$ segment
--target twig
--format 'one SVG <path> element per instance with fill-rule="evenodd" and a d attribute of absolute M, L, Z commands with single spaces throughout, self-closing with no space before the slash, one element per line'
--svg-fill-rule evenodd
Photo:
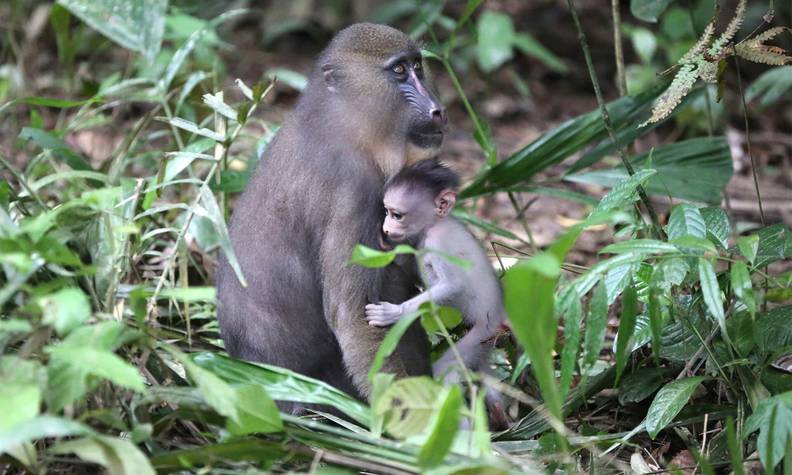
<path fill-rule="evenodd" d="M 739 60 L 735 54 L 734 59 L 735 64 L 738 90 L 742 103 L 745 128 L 746 145 L 751 164 L 751 170 L 755 189 L 757 197 L 761 223 L 764 228 L 765 224 L 765 218 L 760 190 L 758 181 L 756 161 L 752 152 L 752 148 L 750 134 L 750 129 L 748 117 L 748 111 L 744 93 L 743 91 L 741 74 Z"/>
<path fill-rule="evenodd" d="M 602 117 L 604 125 L 612 142 L 616 148 L 623 165 L 630 176 L 636 174 L 626 155 L 624 148 L 616 138 L 604 100 L 594 67 L 586 37 L 579 19 L 576 8 L 574 4 L 574 0 L 567 0 L 568 7 L 573 18 L 578 35 L 578 39 L 582 48 L 591 80 Z M 638 184 L 636 190 L 650 217 L 655 237 L 661 238 L 664 237 L 664 232 L 660 226 L 658 217 L 643 186 Z"/>
<path fill-rule="evenodd" d="M 624 60 L 624 56 L 622 36 L 620 31 L 621 25 L 621 20 L 619 6 L 619 0 L 612 0 L 611 3 L 613 22 L 614 44 L 614 49 L 617 71 L 617 85 L 620 97 L 627 94 L 627 87 Z"/>

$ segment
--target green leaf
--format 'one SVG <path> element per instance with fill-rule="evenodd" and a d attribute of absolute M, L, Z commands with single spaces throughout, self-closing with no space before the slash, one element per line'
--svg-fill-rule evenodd
<path fill-rule="evenodd" d="M 703 258 L 699 258 L 699 276 L 702 293 L 704 301 L 710 314 L 719 324 L 723 338 L 728 340 L 723 303 L 721 292 L 712 264 L 709 260 Z"/>
<path fill-rule="evenodd" d="M 699 209 L 704 219 L 707 231 L 707 237 L 723 249 L 728 249 L 728 243 L 731 232 L 731 228 L 727 214 L 721 207 L 707 207 Z"/>
<path fill-rule="evenodd" d="M 38 299 L 38 304 L 41 308 L 43 312 L 42 322 L 53 327 L 59 336 L 64 336 L 87 320 L 91 314 L 91 308 L 87 297 L 81 289 L 74 287 L 67 287 L 47 296 Z"/>
<path fill-rule="evenodd" d="M 13 448 L 27 442 L 45 438 L 60 437 L 65 437 L 77 435 L 89 435 L 94 433 L 89 427 L 78 422 L 54 416 L 43 415 L 17 425 L 11 430 L 0 431 L 0 453 L 4 453 Z"/>
<path fill-rule="evenodd" d="M 361 244 L 357 244 L 354 249 L 351 256 L 349 262 L 369 268 L 378 268 L 385 267 L 391 263 L 398 254 L 415 254 L 416 250 L 407 245 L 397 245 L 392 251 L 381 251 L 367 247 Z"/>
<path fill-rule="evenodd" d="M 492 72 L 505 62 L 511 59 L 513 54 L 512 47 L 514 36 L 514 27 L 511 17 L 505 14 L 491 10 L 486 10 L 479 17 L 477 32 L 478 33 L 477 56 L 479 67 L 486 73 Z"/>
<path fill-rule="evenodd" d="M 614 385 L 618 386 L 620 379 L 629 357 L 634 339 L 635 326 L 637 317 L 637 294 L 634 285 L 628 285 L 623 294 L 621 313 L 619 323 L 619 328 L 616 340 L 616 348 L 615 355 L 617 372 Z"/>
<path fill-rule="evenodd" d="M 601 281 L 594 291 L 589 306 L 589 310 L 586 322 L 586 327 L 584 341 L 583 369 L 587 372 L 591 369 L 598 359 L 599 355 L 604 343 L 604 338 L 607 325 L 608 310 L 607 295 L 604 283 Z"/>
<path fill-rule="evenodd" d="M 324 382 L 275 366 L 251 363 L 234 359 L 210 352 L 191 354 L 194 364 L 211 372 L 227 382 L 234 384 L 259 384 L 274 400 L 305 403 L 330 405 L 363 425 L 368 426 L 370 421 L 370 412 L 367 406 Z"/>
<path fill-rule="evenodd" d="M 650 177 L 656 173 L 655 170 L 647 169 L 638 172 L 631 176 L 627 176 L 622 180 L 614 185 L 612 189 L 602 198 L 596 208 L 590 215 L 595 216 L 600 213 L 623 207 L 632 203 L 638 199 L 636 192 L 637 187 L 643 185 Z"/>
<path fill-rule="evenodd" d="M 737 244 L 741 254 L 752 264 L 753 264 L 756 258 L 758 250 L 760 238 L 758 235 L 754 234 L 753 235 L 740 237 L 737 240 Z"/>
<path fill-rule="evenodd" d="M 657 394 L 653 400 L 647 413 L 646 420 L 646 429 L 653 440 L 660 431 L 668 425 L 687 403 L 694 391 L 706 378 L 701 376 L 677 380 L 672 382 L 663 387 Z"/>
<path fill-rule="evenodd" d="M 754 328 L 754 338 L 758 346 L 764 351 L 773 352 L 788 346 L 792 346 L 792 317 L 792 305 L 786 305 L 777 307 L 763 314 L 757 316 Z"/>
<path fill-rule="evenodd" d="M 529 180 L 538 173 L 558 163 L 591 144 L 607 139 L 607 131 L 604 126 L 599 108 L 572 119 L 545 133 L 533 142 L 500 162 L 480 175 L 477 179 L 460 193 L 460 198 L 468 198 L 510 188 Z M 624 97 L 608 103 L 606 107 L 617 134 L 635 130 L 634 123 L 650 109 L 652 100 L 661 93 L 661 89 L 657 88 L 637 96 Z M 646 130 L 640 130 L 634 136 L 642 135 Z M 626 145 L 631 141 L 621 141 L 622 145 Z"/>
<path fill-rule="evenodd" d="M 637 18 L 641 20 L 653 23 L 656 23 L 658 19 L 670 4 L 671 4 L 672 0 L 631 0 L 630 6 L 631 13 Z"/>
<path fill-rule="evenodd" d="M 284 84 L 298 91 L 304 90 L 308 83 L 308 78 L 304 75 L 292 70 L 283 68 L 273 68 L 267 70 L 266 77 L 271 80 L 277 79 L 278 83 Z"/>
<path fill-rule="evenodd" d="M 230 385 L 214 374 L 198 365 L 186 355 L 172 347 L 166 345 L 164 348 L 177 360 L 183 365 L 192 382 L 198 389 L 208 405 L 214 409 L 217 413 L 228 418 L 237 423 L 240 423 L 238 408 L 238 397 L 236 392 Z"/>
<path fill-rule="evenodd" d="M 562 303 L 564 323 L 564 344 L 561 355 L 561 363 L 559 383 L 562 398 L 566 396 L 571 384 L 573 374 L 577 360 L 581 338 L 582 308 L 580 300 L 574 292 L 567 291 L 562 299 Z"/>
<path fill-rule="evenodd" d="M 275 460 L 281 460 L 289 455 L 283 443 L 279 441 L 269 441 L 256 438 L 237 438 L 222 442 L 198 445 L 194 447 L 166 452 L 160 452 L 151 457 L 151 464 L 162 473 L 180 472 L 185 470 L 194 471 L 199 467 L 216 468 L 218 461 L 225 463 L 233 462 L 258 463 L 265 467 Z M 316 473 L 322 473 L 320 468 Z"/>
<path fill-rule="evenodd" d="M 758 267 L 763 267 L 780 260 L 792 257 L 792 231 L 783 223 L 779 223 L 765 227 L 758 231 L 759 241 L 756 258 L 752 265 Z"/>
<path fill-rule="evenodd" d="M 623 380 L 619 390 L 618 401 L 623 406 L 628 404 L 641 402 L 650 396 L 659 389 L 670 377 L 672 372 L 665 368 L 645 367 L 637 370 L 631 373 Z"/>
<path fill-rule="evenodd" d="M 541 44 L 532 36 L 526 33 L 517 33 L 512 37 L 513 45 L 524 54 L 539 60 L 549 68 L 554 71 L 562 74 L 567 72 L 568 68 L 561 59 Z"/>
<path fill-rule="evenodd" d="M 11 429 L 15 426 L 33 419 L 39 415 L 40 406 L 42 398 L 42 393 L 40 388 L 36 384 L 25 383 L 21 384 L 17 381 L 9 381 L 4 377 L 0 377 L 2 384 L 0 388 L 0 414 L 4 414 L 0 421 L 0 434 Z"/>
<path fill-rule="evenodd" d="M 186 303 L 195 302 L 207 302 L 214 303 L 216 300 L 216 287 L 185 287 L 183 288 L 170 288 L 162 289 L 158 295 L 158 298 L 178 300 Z M 153 291 L 147 292 L 147 294 L 153 295 Z"/>
<path fill-rule="evenodd" d="M 194 134 L 209 138 L 217 142 L 225 142 L 225 136 L 207 128 L 200 127 L 193 122 L 177 117 L 169 118 L 163 117 L 158 119 L 168 123 L 173 126 L 184 130 Z"/>
<path fill-rule="evenodd" d="M 94 103 L 101 102 L 99 99 L 93 97 L 85 100 L 73 100 L 54 98 L 49 98 L 34 96 L 36 97 L 27 97 L 14 100 L 13 102 L 17 104 L 24 104 L 62 109 L 82 106 Z"/>
<path fill-rule="evenodd" d="M 670 196 L 683 199 L 717 205 L 721 202 L 723 191 L 731 179 L 733 172 L 732 159 L 727 140 L 723 137 L 707 137 L 686 140 L 658 147 L 629 159 L 636 171 L 650 167 L 658 172 L 647 182 L 646 189 L 649 194 L 666 197 Z M 621 166 L 607 170 L 601 170 L 564 176 L 565 180 L 582 183 L 612 186 L 626 178 L 628 174 Z"/>
<path fill-rule="evenodd" d="M 792 65 L 770 68 L 759 76 L 746 90 L 746 101 L 752 101 L 760 97 L 759 104 L 761 108 L 765 108 L 779 99 L 792 88 Z"/>
<path fill-rule="evenodd" d="M 649 65 L 657 49 L 657 39 L 653 32 L 646 28 L 640 27 L 635 27 L 630 33 L 630 37 L 633 48 L 644 64 Z"/>
<path fill-rule="evenodd" d="M 95 435 L 91 437 L 85 437 L 80 439 L 58 443 L 49 449 L 49 453 L 60 454 L 72 453 L 84 460 L 101 465 L 106 468 L 110 475 L 154 475 L 155 472 L 146 456 L 130 441 L 113 437 Z"/>
<path fill-rule="evenodd" d="M 24 127 L 18 137 L 23 140 L 31 140 L 44 150 L 49 150 L 57 158 L 63 161 L 74 170 L 79 171 L 94 171 L 87 159 L 71 149 L 62 139 L 50 133 L 40 129 Z"/>
<path fill-rule="evenodd" d="M 630 240 L 617 242 L 607 246 L 599 251 L 601 253 L 606 253 L 621 254 L 625 253 L 648 254 L 656 253 L 663 254 L 681 252 L 674 245 L 660 241 L 651 239 L 634 239 Z"/>
<path fill-rule="evenodd" d="M 98 350 L 91 347 L 73 347 L 66 345 L 58 345 L 54 347 L 50 347 L 49 351 L 52 357 L 69 366 L 76 368 L 85 373 L 97 376 L 111 381 L 116 384 L 142 393 L 145 389 L 142 377 L 136 368 L 110 351 Z"/>
<path fill-rule="evenodd" d="M 731 264 L 730 274 L 732 291 L 748 309 L 752 315 L 756 312 L 756 299 L 753 291 L 751 279 L 747 267 L 744 262 L 738 261 Z"/>
<path fill-rule="evenodd" d="M 377 406 L 372 409 L 377 415 L 386 415 L 386 426 L 389 433 L 395 437 L 400 438 L 421 434 L 429 427 L 429 423 L 434 414 L 445 401 L 438 399 L 443 392 L 448 390 L 428 376 L 405 378 L 394 382 L 379 399 Z"/>
<path fill-rule="evenodd" d="M 168 0 L 148 0 L 133 2 L 122 0 L 58 0 L 59 3 L 94 29 L 98 31 L 123 47 L 143 54 L 152 63 L 159 52 L 163 36 Z"/>
<path fill-rule="evenodd" d="M 219 92 L 215 94 L 208 93 L 203 95 L 202 98 L 203 102 L 216 113 L 229 119 L 234 121 L 238 121 L 238 116 L 237 111 L 223 101 L 222 92 Z"/>
<path fill-rule="evenodd" d="M 704 238 L 687 235 L 668 240 L 670 245 L 671 243 L 684 253 L 691 253 L 696 251 L 709 252 L 716 254 L 718 251 L 716 245 L 709 240 Z"/>
<path fill-rule="evenodd" d="M 461 312 L 457 309 L 450 307 L 444 306 L 436 307 L 436 314 L 445 329 L 452 329 L 462 323 L 463 319 Z M 424 302 L 419 309 L 422 311 L 421 325 L 427 333 L 440 333 L 441 329 L 437 321 L 431 311 L 432 305 L 428 302 Z"/>
<path fill-rule="evenodd" d="M 446 388 L 438 399 L 441 401 L 429 425 L 429 435 L 418 454 L 418 464 L 425 469 L 431 468 L 441 464 L 452 445 L 457 431 L 459 427 L 460 411 L 464 400 L 459 386 L 455 385 Z"/>
<path fill-rule="evenodd" d="M 767 473 L 773 473 L 774 468 L 784 456 L 787 444 L 792 443 L 792 390 L 760 402 L 755 411 L 746 421 L 743 433 L 746 437 L 757 430 L 761 430 L 757 442 L 760 458 Z"/>
<path fill-rule="evenodd" d="M 229 264 L 234 271 L 239 281 L 244 288 L 248 286 L 233 248 L 223 213 L 209 187 L 205 185 L 199 189 L 199 202 L 202 209 L 200 214 L 211 220 L 213 224 L 222 250 Z"/>
<path fill-rule="evenodd" d="M 704 219 L 699 210 L 695 206 L 685 203 L 673 206 L 666 230 L 669 240 L 671 240 L 685 236 L 691 236 L 703 239 L 706 238 L 706 226 Z"/>
<path fill-rule="evenodd" d="M 553 355 L 556 337 L 556 319 L 554 313 L 554 288 L 561 269 L 558 257 L 549 253 L 541 253 L 508 269 L 503 278 L 505 306 L 514 334 L 530 358 L 544 400 L 550 413 L 557 418 L 561 419 L 561 399 L 555 378 Z"/>
<path fill-rule="evenodd" d="M 385 359 L 393 353 L 402 337 L 412 323 L 424 313 L 426 309 L 421 309 L 418 311 L 402 316 L 388 331 L 374 357 L 368 376 L 369 381 L 372 381 L 375 375 L 379 372 Z"/>
<path fill-rule="evenodd" d="M 275 403 L 260 385 L 250 384 L 235 388 L 238 418 L 238 422 L 228 419 L 225 425 L 232 435 L 244 435 L 254 433 L 264 433 L 279 432 L 283 430 L 283 426 L 278 408 Z"/>

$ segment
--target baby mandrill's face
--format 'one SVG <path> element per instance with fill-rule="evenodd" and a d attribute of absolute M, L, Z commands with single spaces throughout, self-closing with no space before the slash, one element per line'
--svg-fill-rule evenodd
<path fill-rule="evenodd" d="M 383 231 L 391 242 L 403 242 L 418 236 L 437 220 L 437 216 L 433 198 L 428 192 L 411 190 L 404 187 L 396 187 L 387 190 L 383 201 L 386 211 L 386 215 L 383 225 Z"/>

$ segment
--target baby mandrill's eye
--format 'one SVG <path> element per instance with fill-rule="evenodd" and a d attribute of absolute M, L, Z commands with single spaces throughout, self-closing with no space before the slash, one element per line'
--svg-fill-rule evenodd
<path fill-rule="evenodd" d="M 392 215 L 393 219 L 397 220 L 401 220 L 403 217 L 403 215 L 399 213 L 394 212 Z"/>

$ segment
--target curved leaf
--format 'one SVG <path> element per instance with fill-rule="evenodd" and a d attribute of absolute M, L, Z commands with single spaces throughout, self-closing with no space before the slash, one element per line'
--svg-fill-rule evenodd
<path fill-rule="evenodd" d="M 706 377 L 700 376 L 677 380 L 664 386 L 656 395 L 648 411 L 646 418 L 646 429 L 650 436 L 654 439 L 660 431 L 668 425 L 687 403 L 692 394 L 699 385 Z"/>

